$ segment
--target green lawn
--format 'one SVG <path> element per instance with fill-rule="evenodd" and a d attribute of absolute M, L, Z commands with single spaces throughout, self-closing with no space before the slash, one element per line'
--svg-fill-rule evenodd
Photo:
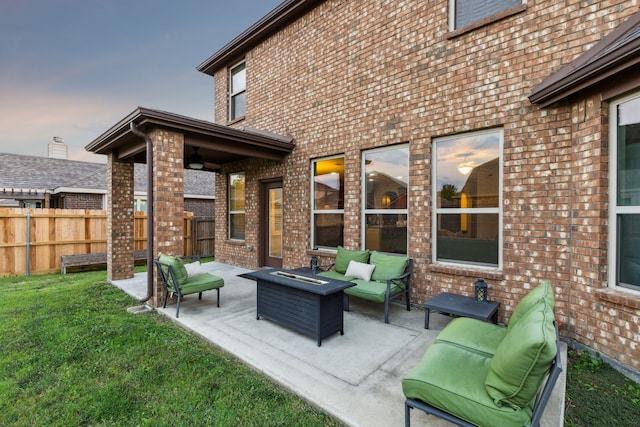
<path fill-rule="evenodd" d="M 105 426 L 336 426 L 340 423 L 227 354 L 211 346 L 156 313 L 133 315 L 125 309 L 136 304 L 134 300 L 104 281 L 105 271 L 58 275 L 4 278 L 0 282 L 0 426 L 71 426 L 82 425 Z"/>
<path fill-rule="evenodd" d="M 209 345 L 155 312 L 139 315 L 127 313 L 126 308 L 138 303 L 106 282 L 104 271 L 58 275 L 0 278 L 0 426 L 145 426 L 339 426 L 339 422 L 247 367 L 232 356 Z M 570 351 L 566 390 L 565 425 L 570 427 L 635 426 L 640 418 L 640 386 L 596 358 Z"/>

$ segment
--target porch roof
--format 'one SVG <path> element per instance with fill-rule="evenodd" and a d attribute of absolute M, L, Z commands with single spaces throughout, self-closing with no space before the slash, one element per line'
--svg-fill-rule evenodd
<path fill-rule="evenodd" d="M 534 104 L 545 107 L 582 91 L 603 83 L 607 85 L 604 90 L 606 99 L 616 96 L 640 84 L 640 12 L 637 12 L 613 31 L 576 59 L 548 77 L 540 84 L 534 88 L 528 99 Z"/>
<path fill-rule="evenodd" d="M 146 163 L 146 145 L 143 139 L 135 135 L 131 129 L 132 122 L 141 132 L 148 133 L 153 127 L 182 133 L 184 135 L 185 159 L 194 154 L 194 148 L 198 148 L 198 154 L 202 156 L 205 170 L 217 170 L 223 164 L 247 158 L 258 158 L 279 161 L 293 150 L 295 145 L 292 138 L 250 128 L 238 129 L 184 116 L 162 111 L 139 107 L 86 146 L 85 150 L 98 154 L 114 153 L 117 160 L 132 160 L 136 163 Z"/>

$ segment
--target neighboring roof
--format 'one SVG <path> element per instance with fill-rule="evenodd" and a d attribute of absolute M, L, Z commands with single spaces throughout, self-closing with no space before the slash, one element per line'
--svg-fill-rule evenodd
<path fill-rule="evenodd" d="M 529 98 L 532 103 L 545 107 L 604 81 L 638 67 L 640 63 L 640 12 L 637 12 L 603 39 L 579 57 L 557 72 L 552 74 L 539 85 L 534 88 Z"/>
<path fill-rule="evenodd" d="M 4 153 L 0 153 L 0 198 L 26 197 L 30 199 L 43 198 L 46 192 L 54 194 L 61 192 L 106 193 L 107 187 L 107 164 L 34 156 Z M 215 176 L 210 172 L 185 169 L 185 195 L 213 198 L 215 194 Z M 147 192 L 146 164 L 135 164 L 134 175 L 134 190 L 138 192 Z"/>
<path fill-rule="evenodd" d="M 118 160 L 132 159 L 137 163 L 146 163 L 146 144 L 144 139 L 134 134 L 131 125 L 145 134 L 155 127 L 184 134 L 185 157 L 193 154 L 193 147 L 199 148 L 198 154 L 202 156 L 206 165 L 210 162 L 209 170 L 216 170 L 222 164 L 249 158 L 259 158 L 279 161 L 295 147 L 292 138 L 248 128 L 238 129 L 167 112 L 139 107 L 84 148 L 88 151 L 100 154 L 114 153 Z"/>
<path fill-rule="evenodd" d="M 325 0 L 286 0 L 210 57 L 198 66 L 197 70 L 209 75 L 213 76 L 216 71 L 236 61 L 245 55 L 248 51 L 280 30 L 290 24 L 310 10 L 323 3 Z"/>

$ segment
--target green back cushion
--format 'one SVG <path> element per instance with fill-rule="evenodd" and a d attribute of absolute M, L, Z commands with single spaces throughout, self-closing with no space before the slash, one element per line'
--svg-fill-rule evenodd
<path fill-rule="evenodd" d="M 167 255 L 161 254 L 159 258 L 160 262 L 168 264 L 172 267 L 178 287 L 184 283 L 188 279 L 188 274 L 183 262 L 181 258 Z M 171 280 L 171 276 L 167 279 Z M 173 286 L 175 284 L 169 284 Z"/>
<path fill-rule="evenodd" d="M 386 282 L 388 278 L 397 277 L 403 274 L 406 268 L 409 259 L 407 257 L 388 255 L 383 254 L 376 251 L 372 251 L 370 259 L 370 263 L 376 265 L 372 275 L 371 280 L 378 281 Z"/>
<path fill-rule="evenodd" d="M 509 406 L 515 409 L 519 409 L 531 404 L 537 393 L 545 377 L 556 354 L 556 335 L 553 323 L 554 315 L 552 308 L 547 302 L 543 301 L 536 305 L 518 321 L 516 325 L 509 329 L 505 337 L 498 346 L 494 356 L 491 361 L 485 382 L 487 392 L 498 406 Z"/>
<path fill-rule="evenodd" d="M 549 281 L 545 280 L 539 285 L 528 293 L 517 305 L 510 319 L 508 326 L 510 328 L 516 325 L 523 316 L 527 314 L 528 311 L 538 303 L 545 301 L 549 304 L 552 310 L 555 308 L 555 299 L 553 289 Z"/>
<path fill-rule="evenodd" d="M 367 263 L 369 259 L 369 251 L 367 250 L 357 251 L 359 250 L 350 250 L 344 249 L 342 246 L 338 246 L 335 264 L 335 271 L 343 274 L 345 273 L 349 264 L 351 260 L 359 262 Z"/>

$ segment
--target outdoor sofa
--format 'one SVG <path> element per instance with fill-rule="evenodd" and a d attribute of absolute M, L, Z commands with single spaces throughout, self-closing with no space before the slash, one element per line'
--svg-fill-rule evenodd
<path fill-rule="evenodd" d="M 163 308 L 166 308 L 167 301 L 169 294 L 175 294 L 177 297 L 177 305 L 176 318 L 179 318 L 180 302 L 185 295 L 199 293 L 199 300 L 202 299 L 202 292 L 215 289 L 217 292 L 217 307 L 220 307 L 220 290 L 224 285 L 224 279 L 218 276 L 194 268 L 190 275 L 183 260 L 190 260 L 199 266 L 201 259 L 197 256 L 193 256 L 179 257 L 160 254 L 159 259 L 154 261 L 163 284 L 165 292 Z"/>
<path fill-rule="evenodd" d="M 349 297 L 351 296 L 378 303 L 384 303 L 384 315 L 385 323 L 389 323 L 389 302 L 404 295 L 407 311 L 410 311 L 410 283 L 413 264 L 412 259 L 404 256 L 384 254 L 378 251 L 360 250 L 348 250 L 338 245 L 335 262 L 325 267 L 326 271 L 318 272 L 319 276 L 356 283 L 356 286 L 350 287 L 344 290 L 344 309 L 349 312 Z"/>
<path fill-rule="evenodd" d="M 554 315 L 555 298 L 549 281 L 544 281 L 525 296 L 517 306 L 507 327 L 468 318 L 457 318 L 450 322 L 438 335 L 421 360 L 402 380 L 402 386 L 405 397 L 405 426 L 410 427 L 410 409 L 416 408 L 462 426 L 537 426 L 561 370 L 558 330 Z"/>

